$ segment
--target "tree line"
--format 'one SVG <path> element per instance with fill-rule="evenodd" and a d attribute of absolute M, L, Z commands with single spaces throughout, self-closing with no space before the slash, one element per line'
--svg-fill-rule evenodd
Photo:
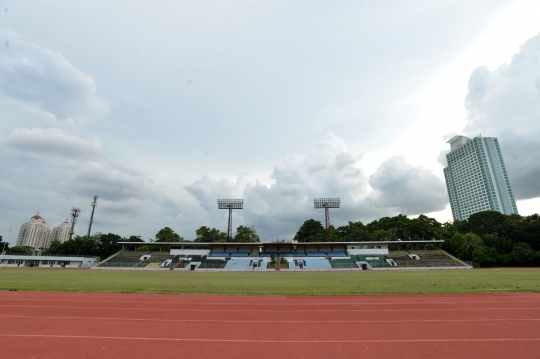
<path fill-rule="evenodd" d="M 473 213 L 467 220 L 441 223 L 434 219 L 424 215 L 412 219 L 402 214 L 392 217 L 386 217 L 364 224 L 360 221 L 352 222 L 338 227 L 330 226 L 330 240 L 337 242 L 392 241 L 444 239 L 442 248 L 451 254 L 463 260 L 478 262 L 482 267 L 503 266 L 540 266 L 540 216 L 536 214 L 530 216 L 506 215 L 493 211 Z M 79 255 L 92 255 L 104 259 L 120 250 L 123 246 L 117 243 L 124 241 L 144 242 L 138 235 L 127 238 L 111 233 L 94 237 L 78 236 L 71 240 L 63 243 L 53 241 L 48 249 L 44 250 L 42 254 Z M 191 241 L 187 241 L 168 227 L 161 229 L 150 242 L 224 242 L 228 240 L 226 233 L 214 228 L 203 226 L 195 231 L 195 238 Z M 326 231 L 321 222 L 313 219 L 308 219 L 300 227 L 292 239 L 299 242 L 324 242 L 326 238 Z M 250 243 L 261 241 L 254 227 L 239 226 L 232 241 Z M 32 249 L 27 247 L 10 247 L 6 245 L 6 254 L 31 254 Z M 158 250 L 151 247 L 140 246 L 140 250 Z M 5 247 L 0 235 L 0 249 Z"/>
<path fill-rule="evenodd" d="M 376 241 L 407 241 L 441 239 L 445 241 L 441 247 L 451 254 L 463 260 L 476 262 L 482 267 L 505 266 L 540 266 L 540 216 L 536 214 L 529 216 L 521 216 L 516 214 L 505 215 L 495 211 L 485 211 L 473 214 L 467 220 L 441 223 L 432 218 L 422 215 L 417 218 L 409 218 L 403 215 L 382 218 L 364 225 L 361 221 L 351 222 L 344 226 L 336 227 L 330 226 L 330 240 L 337 242 Z M 326 231 L 320 221 L 309 219 L 302 224 L 293 239 L 299 242 L 325 242 Z"/>

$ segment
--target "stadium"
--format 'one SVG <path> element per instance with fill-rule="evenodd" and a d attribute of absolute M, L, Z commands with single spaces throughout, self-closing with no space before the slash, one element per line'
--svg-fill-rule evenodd
<path fill-rule="evenodd" d="M 298 271 L 369 270 L 451 269 L 469 269 L 473 267 L 440 249 L 443 240 L 432 240 L 430 241 L 372 242 L 315 242 L 297 243 L 285 242 L 263 243 L 198 243 L 154 242 L 150 243 L 140 242 L 121 242 L 123 249 L 97 265 L 93 269 L 169 270 L 180 270 L 203 271 L 211 270 L 238 271 L 270 271 L 275 270 Z M 154 247 L 156 251 L 138 251 L 141 247 L 149 248 Z"/>

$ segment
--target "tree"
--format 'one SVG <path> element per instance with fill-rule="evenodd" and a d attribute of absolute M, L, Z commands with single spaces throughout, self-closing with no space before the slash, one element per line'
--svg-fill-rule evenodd
<path fill-rule="evenodd" d="M 260 239 L 254 227 L 249 227 L 241 225 L 237 228 L 235 238 L 234 236 L 234 241 L 237 242 L 256 243 L 260 242 Z"/>
<path fill-rule="evenodd" d="M 516 243 L 513 248 L 512 252 L 510 254 L 512 264 L 520 266 L 532 266 L 537 265 L 536 260 L 536 252 L 531 248 L 529 244 L 521 242 L 522 243 Z"/>
<path fill-rule="evenodd" d="M 80 255 L 99 256 L 100 247 L 98 242 L 93 237 L 81 236 L 77 236 L 73 239 L 62 243 L 61 250 L 62 253 L 58 254 L 69 255 Z"/>
<path fill-rule="evenodd" d="M 470 228 L 470 231 L 480 236 L 487 234 L 491 234 L 496 232 L 498 227 L 505 222 L 505 215 L 497 211 L 483 211 L 472 214 L 468 219 L 468 223 Z"/>
<path fill-rule="evenodd" d="M 105 259 L 109 257 L 123 248 L 118 242 L 125 240 L 121 236 L 111 233 L 106 234 L 102 234 L 97 238 L 99 245 L 99 256 L 101 259 Z"/>
<path fill-rule="evenodd" d="M 156 237 L 156 242 L 182 242 L 184 239 L 170 228 L 169 227 L 165 227 L 158 232 L 157 233 L 155 237 Z"/>
<path fill-rule="evenodd" d="M 33 248 L 28 246 L 15 246 L 6 250 L 6 254 L 17 255 L 17 254 L 22 255 L 28 255 L 32 254 Z"/>
<path fill-rule="evenodd" d="M 313 219 L 309 219 L 304 222 L 301 226 L 298 231 L 295 235 L 293 239 L 299 242 L 323 242 L 325 239 L 325 230 L 321 222 Z"/>
<path fill-rule="evenodd" d="M 55 240 L 51 242 L 49 248 L 43 251 L 44 254 L 50 255 L 59 254 L 63 254 L 62 250 L 63 250 L 61 241 Z"/>
<path fill-rule="evenodd" d="M 369 232 L 367 228 L 363 223 L 359 221 L 357 222 L 353 222 L 349 221 L 347 225 L 338 227 L 336 230 L 340 240 L 346 242 L 371 241 L 375 239 L 373 235 Z"/>
<path fill-rule="evenodd" d="M 200 228 L 195 231 L 196 235 L 194 242 L 204 242 L 208 243 L 215 242 L 227 242 L 227 233 L 222 232 L 215 228 L 210 229 L 210 228 L 205 226 L 201 226 Z"/>
<path fill-rule="evenodd" d="M 480 237 L 473 233 L 468 233 L 463 236 L 463 238 L 460 250 L 468 256 L 468 259 L 472 259 L 474 251 L 483 245 L 482 239 Z"/>
<path fill-rule="evenodd" d="M 4 243 L 1 235 L 0 236 L 0 253 L 5 250 L 6 252 L 9 248 L 9 243 L 5 242 Z"/>
<path fill-rule="evenodd" d="M 373 236 L 376 241 L 390 241 L 392 232 L 389 230 L 385 230 L 379 229 L 381 230 L 376 230 L 373 232 Z"/>

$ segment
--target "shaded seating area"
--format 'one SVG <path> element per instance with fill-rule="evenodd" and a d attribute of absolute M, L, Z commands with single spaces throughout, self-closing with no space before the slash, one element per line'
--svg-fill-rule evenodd
<path fill-rule="evenodd" d="M 328 253 L 327 251 L 327 255 L 331 257 L 348 257 L 346 253 L 342 251 L 329 251 Z"/>
<path fill-rule="evenodd" d="M 374 268 L 387 267 L 391 267 L 391 265 L 390 264 L 386 262 L 386 258 L 385 255 L 381 254 L 358 254 L 354 256 L 358 259 L 356 260 L 363 262 L 367 262 L 368 264 Z"/>
<path fill-rule="evenodd" d="M 230 252 L 213 252 L 208 256 L 211 257 L 228 257 L 230 256 Z"/>
<path fill-rule="evenodd" d="M 222 269 L 226 267 L 227 261 L 226 260 L 210 259 L 206 259 L 201 262 L 201 265 L 197 268 L 202 269 Z"/>
<path fill-rule="evenodd" d="M 249 257 L 250 255 L 250 253 L 248 252 L 231 252 L 230 255 L 230 257 Z"/>

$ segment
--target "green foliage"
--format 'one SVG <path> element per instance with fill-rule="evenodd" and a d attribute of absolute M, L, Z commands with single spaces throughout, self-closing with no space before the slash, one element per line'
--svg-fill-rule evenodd
<path fill-rule="evenodd" d="M 215 242 L 227 242 L 227 233 L 222 232 L 215 228 L 210 229 L 209 227 L 203 226 L 195 231 L 196 235 L 194 242 L 204 242 L 208 243 Z"/>
<path fill-rule="evenodd" d="M 184 239 L 170 228 L 169 227 L 165 227 L 156 233 L 155 238 L 156 238 L 156 242 L 182 242 Z"/>
<path fill-rule="evenodd" d="M 126 240 L 119 235 L 111 233 L 106 234 L 101 234 L 97 239 L 99 246 L 99 250 L 98 254 L 101 258 L 105 259 L 122 249 L 122 245 L 117 242 L 124 241 Z"/>
<path fill-rule="evenodd" d="M 336 232 L 338 239 L 337 241 L 352 242 L 367 241 L 371 241 L 376 240 L 375 234 L 370 232 L 362 222 L 353 222 L 349 221 L 347 226 L 341 226 L 337 228 Z"/>
<path fill-rule="evenodd" d="M 288 265 L 288 262 L 285 257 L 280 257 L 280 264 L 281 266 L 285 266 Z"/>
<path fill-rule="evenodd" d="M 295 235 L 293 239 L 299 242 L 321 242 L 325 241 L 325 229 L 320 221 L 317 221 L 313 219 L 309 219 L 304 222 Z"/>
<path fill-rule="evenodd" d="M 251 243 L 259 243 L 260 239 L 254 227 L 250 227 L 242 226 L 242 225 L 237 228 L 236 234 L 234 238 L 234 242 Z"/>
<path fill-rule="evenodd" d="M 6 254 L 17 255 L 17 254 L 22 255 L 28 255 L 32 254 L 33 248 L 28 246 L 15 246 L 8 249 L 6 249 Z"/>
<path fill-rule="evenodd" d="M 9 248 L 9 243 L 5 242 L 3 242 L 2 237 L 0 234 L 0 253 L 5 250 L 6 252 Z"/>

